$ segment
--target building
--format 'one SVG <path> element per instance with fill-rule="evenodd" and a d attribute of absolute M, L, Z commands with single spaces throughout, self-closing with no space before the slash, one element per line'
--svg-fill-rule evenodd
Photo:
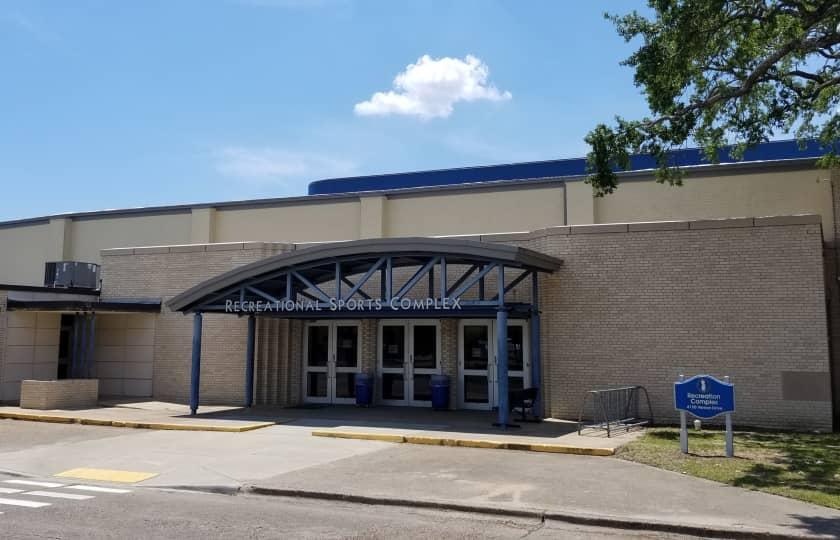
<path fill-rule="evenodd" d="M 670 188 L 654 182 L 648 159 L 636 158 L 616 194 L 596 199 L 584 180 L 584 160 L 566 160 L 315 181 L 308 196 L 68 214 L 0 223 L 0 401 L 17 402 L 21 380 L 96 376 L 101 394 L 186 401 L 217 403 L 298 404 L 351 402 L 356 372 L 375 374 L 377 403 L 426 407 L 432 374 L 450 375 L 452 407 L 491 409 L 506 398 L 505 388 L 539 386 L 542 413 L 552 417 L 575 418 L 586 389 L 639 383 L 649 390 L 656 419 L 675 420 L 670 386 L 680 373 L 730 375 L 737 388 L 737 423 L 756 426 L 829 430 L 838 417 L 840 385 L 832 328 L 839 322 L 836 251 L 838 172 L 814 168 L 820 147 L 785 141 L 760 145 L 739 162 L 704 163 L 695 149 L 673 155 L 687 171 L 684 187 Z M 70 260 L 101 265 L 100 289 L 80 288 L 63 276 L 64 290 L 44 286 L 45 263 Z M 195 351 L 200 351 L 200 379 L 193 371 Z M 508 362 L 507 377 L 500 377 L 495 363 Z"/>

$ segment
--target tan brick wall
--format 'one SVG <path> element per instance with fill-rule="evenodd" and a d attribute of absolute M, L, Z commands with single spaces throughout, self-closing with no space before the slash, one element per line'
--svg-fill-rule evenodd
<path fill-rule="evenodd" d="M 48 410 L 53 409 L 84 408 L 97 406 L 98 400 L 98 379 L 65 379 L 60 381 L 56 380 L 43 381 L 39 380 L 25 380 L 21 382 L 20 407 L 26 409 Z"/>
<path fill-rule="evenodd" d="M 831 427 L 830 401 L 787 401 L 782 398 L 782 371 L 816 372 L 828 380 L 829 368 L 821 230 L 816 217 L 643 225 L 563 227 L 521 236 L 518 243 L 562 258 L 565 264 L 556 274 L 542 277 L 541 300 L 544 391 L 551 416 L 574 419 L 586 390 L 614 385 L 641 384 L 649 389 L 656 419 L 669 422 L 678 420 L 672 405 L 672 383 L 679 374 L 708 373 L 722 377 L 729 374 L 736 385 L 736 424 L 825 430 Z"/>
<path fill-rule="evenodd" d="M 153 395 L 157 399 L 185 402 L 189 397 L 193 317 L 171 312 L 165 305 L 169 299 L 204 280 L 234 268 L 286 250 L 288 245 L 256 242 L 243 243 L 119 249 L 103 251 L 103 298 L 161 298 L 164 304 L 155 325 Z M 247 322 L 245 318 L 208 314 L 203 317 L 201 382 L 200 389 L 201 403 L 239 404 L 244 400 L 245 354 L 247 331 Z"/>
<path fill-rule="evenodd" d="M 560 227 L 523 234 L 485 235 L 481 240 L 520 245 L 562 258 L 565 264 L 555 275 L 541 276 L 543 398 L 551 417 L 575 418 L 585 390 L 619 384 L 644 384 L 650 392 L 657 421 L 676 421 L 672 406 L 672 384 L 679 373 L 729 375 L 736 385 L 738 409 L 734 420 L 741 425 L 828 429 L 831 421 L 831 402 L 784 400 L 782 394 L 782 372 L 811 372 L 829 381 L 829 359 L 820 218 L 804 217 Z M 105 296 L 162 296 L 164 300 L 209 277 L 284 248 L 159 253 L 153 248 L 104 257 Z M 291 405 L 301 402 L 303 321 L 259 322 L 257 402 Z M 205 316 L 202 373 L 202 402 L 238 402 L 242 399 L 244 375 L 245 320 L 226 316 Z M 154 394 L 158 399 L 187 399 L 192 319 L 164 310 L 156 324 Z M 452 375 L 452 404 L 457 393 L 457 321 L 442 321 L 442 368 Z M 366 370 L 376 368 L 376 320 L 362 322 L 363 364 Z M 517 300 L 527 300 L 527 281 L 517 293 Z M 487 291 L 495 290 L 490 278 Z"/>

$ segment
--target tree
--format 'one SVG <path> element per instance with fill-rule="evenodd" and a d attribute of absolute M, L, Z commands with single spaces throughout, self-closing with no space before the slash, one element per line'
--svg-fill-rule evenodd
<path fill-rule="evenodd" d="M 601 123 L 584 138 L 591 148 L 587 156 L 590 183 L 596 196 L 612 193 L 618 185 L 617 170 L 628 170 L 632 153 L 651 154 L 657 161 L 656 181 L 680 186 L 683 174 L 669 159 L 669 151 L 692 141 L 701 147 L 709 162 L 717 162 L 721 147 L 732 143 L 731 158 L 740 159 L 747 148 L 768 140 L 775 133 L 793 133 L 801 142 L 814 137 L 822 143 L 826 153 L 817 161 L 820 167 L 840 166 L 836 145 L 840 137 L 840 0 L 648 0 L 654 15 L 649 18 L 634 12 L 624 16 L 604 14 L 627 42 L 640 37 L 643 45 L 621 64 L 635 68 L 635 83 L 644 93 L 652 116 L 635 121 L 617 117 L 613 127 Z"/>

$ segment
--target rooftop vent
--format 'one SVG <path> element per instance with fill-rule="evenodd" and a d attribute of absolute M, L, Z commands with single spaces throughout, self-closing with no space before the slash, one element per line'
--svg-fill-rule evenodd
<path fill-rule="evenodd" d="M 45 267 L 44 286 L 56 288 L 71 288 L 98 289 L 99 285 L 100 266 L 98 264 L 73 261 L 59 261 L 57 262 L 47 262 Z"/>

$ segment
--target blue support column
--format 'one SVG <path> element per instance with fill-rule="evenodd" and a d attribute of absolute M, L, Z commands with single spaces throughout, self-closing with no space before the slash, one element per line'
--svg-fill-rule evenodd
<path fill-rule="evenodd" d="M 538 272 L 532 272 L 532 311 L 530 325 L 530 330 L 531 382 L 531 386 L 538 389 L 537 399 L 535 400 L 533 408 L 533 414 L 539 418 L 543 418 L 542 399 L 543 390 L 541 382 L 541 320 L 539 308 L 539 293 Z"/>
<path fill-rule="evenodd" d="M 506 309 L 501 305 L 497 312 L 496 322 L 497 350 L 497 365 L 498 411 L 498 425 L 503 429 L 508 428 L 509 413 L 510 409 L 508 395 L 509 388 L 508 373 L 507 321 L 508 317 Z"/>
<path fill-rule="evenodd" d="M 191 385 L 190 390 L 190 408 L 192 416 L 196 414 L 199 404 L 200 365 L 201 351 L 202 315 L 201 311 L 194 314 L 194 321 L 192 347 Z"/>
<path fill-rule="evenodd" d="M 498 399 L 498 424 L 501 429 L 507 429 L 510 409 L 509 400 L 508 348 L 507 339 L 507 326 L 508 314 L 505 305 L 505 286 L 504 265 L 499 265 L 498 270 L 498 306 L 496 323 L 497 377 Z"/>
<path fill-rule="evenodd" d="M 256 317 L 252 315 L 248 317 L 248 330 L 247 341 L 246 364 L 245 389 L 245 407 L 251 407 L 253 403 L 254 371 L 255 338 L 256 328 Z"/>

